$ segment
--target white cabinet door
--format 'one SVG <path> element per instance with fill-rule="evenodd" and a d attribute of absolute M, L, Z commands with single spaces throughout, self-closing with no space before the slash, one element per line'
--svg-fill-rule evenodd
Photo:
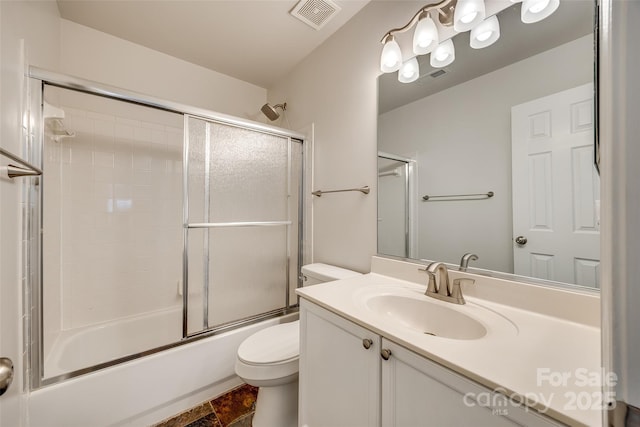
<path fill-rule="evenodd" d="M 472 426 L 502 427 L 523 425 L 528 426 L 551 426 L 558 425 L 545 417 L 526 411 L 514 403 L 509 402 L 506 398 L 472 381 L 383 338 L 381 348 L 392 350 L 389 359 L 382 362 L 382 427 L 411 427 L 428 426 L 439 427 Z"/>
<path fill-rule="evenodd" d="M 301 299 L 300 385 L 299 396 L 299 426 L 320 427 L 354 427 L 379 426 L 380 378 L 380 338 L 371 332 Z M 370 344 L 363 342 L 370 339 Z"/>

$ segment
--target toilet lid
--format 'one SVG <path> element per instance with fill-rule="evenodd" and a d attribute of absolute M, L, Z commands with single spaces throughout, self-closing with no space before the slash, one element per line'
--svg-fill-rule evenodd
<path fill-rule="evenodd" d="M 299 321 L 292 322 L 268 327 L 254 334 L 242 342 L 238 350 L 238 358 L 242 361 L 249 364 L 275 364 L 284 362 L 299 358 Z"/>

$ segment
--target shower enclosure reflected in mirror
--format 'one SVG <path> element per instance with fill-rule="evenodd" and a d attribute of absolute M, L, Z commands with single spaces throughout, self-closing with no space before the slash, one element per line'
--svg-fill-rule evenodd
<path fill-rule="evenodd" d="M 415 218 L 415 204 L 412 200 L 411 193 L 415 186 L 415 161 L 379 151 L 378 156 L 378 252 L 409 258 L 416 257 L 415 233 L 416 229 Z"/>
<path fill-rule="evenodd" d="M 559 9 L 547 19 L 532 25 L 520 22 L 520 3 L 500 12 L 501 38 L 493 46 L 478 50 L 469 48 L 469 32 L 455 36 L 456 61 L 443 69 L 430 68 L 428 55 L 420 56 L 421 77 L 413 83 L 399 84 L 396 73 L 379 76 L 378 151 L 415 161 L 416 183 L 414 188 L 398 184 L 396 199 L 405 193 L 416 208 L 408 214 L 415 225 L 410 237 L 414 239 L 414 254 L 399 244 L 403 222 L 389 225 L 382 213 L 387 211 L 392 200 L 386 175 L 379 176 L 379 254 L 442 261 L 458 265 L 463 253 L 472 252 L 480 258 L 469 267 L 533 278 L 539 282 L 575 284 L 592 288 L 598 288 L 600 180 L 593 164 L 594 118 L 594 3 L 590 1 L 561 1 Z M 379 162 L 379 175 L 383 175 L 390 166 Z"/>

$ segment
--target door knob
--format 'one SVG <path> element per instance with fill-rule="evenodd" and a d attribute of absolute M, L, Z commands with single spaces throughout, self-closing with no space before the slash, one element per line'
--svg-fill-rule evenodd
<path fill-rule="evenodd" d="M 365 349 L 369 349 L 373 345 L 373 341 L 371 339 L 365 338 L 367 339 L 363 339 L 363 346 Z"/>
<path fill-rule="evenodd" d="M 381 352 L 381 357 L 385 360 L 389 360 L 390 357 L 392 353 L 390 349 L 382 349 Z"/>
<path fill-rule="evenodd" d="M 4 394 L 7 390 L 11 384 L 13 379 L 14 369 L 12 361 L 8 358 L 1 357 L 0 360 L 0 396 Z"/>
<path fill-rule="evenodd" d="M 522 246 L 526 245 L 527 241 L 527 238 L 523 236 L 517 236 L 515 239 L 515 243 Z"/>

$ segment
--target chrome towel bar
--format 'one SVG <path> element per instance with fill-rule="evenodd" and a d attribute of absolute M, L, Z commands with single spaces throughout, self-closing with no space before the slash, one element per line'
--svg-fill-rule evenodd
<path fill-rule="evenodd" d="M 263 222 L 238 222 L 216 223 L 190 223 L 186 224 L 186 228 L 218 228 L 241 227 L 249 227 L 272 226 L 287 226 L 293 223 L 290 221 L 265 221 Z"/>
<path fill-rule="evenodd" d="M 451 201 L 458 200 L 462 201 L 467 200 L 481 200 L 490 198 L 494 196 L 494 191 L 490 191 L 486 193 L 465 194 L 451 195 L 426 195 L 422 197 L 423 201 Z"/>
<path fill-rule="evenodd" d="M 42 175 L 42 170 L 36 167 L 30 163 L 22 159 L 16 155 L 0 147 L 0 154 L 18 163 L 25 167 L 16 166 L 10 164 L 6 166 L 9 178 L 14 178 L 24 176 L 37 176 Z"/>
<path fill-rule="evenodd" d="M 312 192 L 312 195 L 319 197 L 321 197 L 323 193 L 324 194 L 342 192 L 358 191 L 364 194 L 369 194 L 370 190 L 369 186 L 365 186 L 361 188 L 357 188 L 338 190 L 331 190 L 325 191 L 319 190 Z"/>

